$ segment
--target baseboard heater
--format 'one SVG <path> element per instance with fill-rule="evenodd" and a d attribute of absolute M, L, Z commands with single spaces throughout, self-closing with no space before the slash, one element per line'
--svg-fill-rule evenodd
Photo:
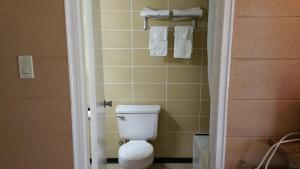
<path fill-rule="evenodd" d="M 154 158 L 154 163 L 192 163 L 193 161 L 193 159 L 191 158 Z M 118 163 L 118 159 L 116 158 L 107 158 L 107 163 Z"/>
<path fill-rule="evenodd" d="M 208 169 L 208 154 L 209 147 L 208 149 L 209 141 L 209 135 L 206 133 L 198 133 L 200 134 L 195 134 L 193 137 L 193 163 L 194 169 Z"/>

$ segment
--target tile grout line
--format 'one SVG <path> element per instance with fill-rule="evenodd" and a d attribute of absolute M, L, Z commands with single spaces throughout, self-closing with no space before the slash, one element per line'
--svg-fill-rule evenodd
<path fill-rule="evenodd" d="M 181 99 L 170 98 L 167 100 L 172 101 L 198 101 L 200 100 L 196 98 L 192 99 L 194 98 L 188 99 L 183 99 L 185 98 Z M 154 101 L 164 101 L 167 99 L 163 98 L 159 99 L 143 98 L 139 98 L 136 100 L 147 101 L 145 100 Z M 114 99 L 120 101 L 129 101 L 132 99 L 130 98 L 109 98 L 108 96 L 108 99 Z M 203 101 L 209 101 L 209 99 L 207 98 L 203 98 Z M 7 99 L 6 97 L 5 99 Z"/>
<path fill-rule="evenodd" d="M 104 83 L 104 85 L 127 85 L 131 84 L 136 85 L 164 85 L 167 83 L 134 83 L 128 82 L 130 83 Z M 168 85 L 201 85 L 201 84 L 205 85 L 209 84 L 206 82 L 204 83 L 168 83 Z M 99 82 L 97 83 L 95 84 L 103 84 Z"/>
<path fill-rule="evenodd" d="M 166 96 L 165 100 L 166 108 L 165 125 L 165 134 L 164 132 L 165 136 L 164 151 L 165 154 L 166 152 L 166 148 L 168 140 L 167 134 L 168 128 L 167 130 L 168 124 L 167 126 L 168 122 L 168 115 L 167 117 L 168 111 L 168 75 L 169 65 L 168 54 L 166 57 L 166 63 L 167 61 L 166 68 Z M 169 10 L 170 4 L 170 0 L 167 0 L 167 7 Z M 167 21 L 167 26 L 169 25 L 169 21 Z M 168 42 L 169 44 L 169 41 Z"/>
<path fill-rule="evenodd" d="M 115 28 L 107 29 L 103 29 L 95 28 L 95 31 L 99 31 L 110 32 L 128 32 L 132 31 L 141 32 L 145 32 L 145 30 L 143 29 L 113 29 Z M 194 31 L 194 32 L 198 32 L 198 33 L 202 31 L 201 29 L 197 29 L 195 30 Z M 174 32 L 174 30 L 169 30 L 171 31 L 167 31 L 170 32 Z M 167 23 L 169 22 L 167 21 L 166 21 Z M 148 31 L 147 29 L 146 31 Z"/>
<path fill-rule="evenodd" d="M 101 48 L 94 48 L 97 50 L 129 50 L 132 48 L 128 48 L 124 47 L 126 48 L 114 47 L 101 47 L 103 48 L 99 47 Z M 148 50 L 148 48 L 145 48 L 137 47 L 132 49 L 139 50 Z M 203 50 L 207 48 L 205 48 L 193 48 L 193 50 Z M 169 47 L 168 50 L 172 50 L 175 48 Z"/>
<path fill-rule="evenodd" d="M 172 115 L 172 117 L 181 118 L 196 118 L 194 117 L 198 118 L 196 117 L 206 118 L 210 116 L 208 115 L 199 115 L 201 116 L 197 115 Z M 115 117 L 115 115 L 107 115 L 107 117 Z M 164 130 L 162 131 L 167 132 L 169 131 L 164 131 Z M 171 131 L 173 130 L 168 130 Z M 186 129 L 185 131 L 187 131 Z"/>
<path fill-rule="evenodd" d="M 183 118 L 196 118 L 194 117 L 198 118 L 196 117 L 201 117 L 204 118 L 209 116 L 207 115 L 202 115 L 204 116 L 200 115 L 201 116 L 197 115 L 174 115 L 173 113 L 172 117 Z"/>
<path fill-rule="evenodd" d="M 130 29 L 131 41 L 131 45 L 130 43 L 131 47 L 131 98 L 132 96 L 131 102 L 133 105 L 134 101 L 134 90 L 133 92 L 134 88 L 133 84 L 134 80 L 133 73 L 134 70 L 133 65 L 134 61 L 133 60 L 134 58 L 133 53 L 134 49 L 133 42 L 133 15 L 132 11 L 133 7 L 133 0 L 130 0 Z"/>
<path fill-rule="evenodd" d="M 200 98 L 199 107 L 199 113 L 200 111 L 199 116 L 198 123 L 199 131 L 203 130 L 201 128 L 201 119 L 200 114 L 201 116 L 202 102 L 202 84 L 201 84 L 199 86 L 200 97 L 198 98 Z M 203 79 L 203 64 L 204 58 L 203 60 L 204 56 L 204 50 L 201 50 L 201 62 L 200 60 L 201 66 L 201 71 L 200 69 L 201 74 L 200 77 L 201 77 L 200 79 L 201 83 L 204 81 L 202 81 Z M 201 42 L 202 40 L 201 47 L 202 49 L 204 45 L 203 46 L 204 42 L 204 25 L 202 25 L 203 29 L 202 30 L 203 34 L 202 32 L 202 37 Z"/>
<path fill-rule="evenodd" d="M 202 92 L 203 92 L 202 90 L 203 76 L 204 71 L 205 73 L 204 68 L 204 60 L 205 60 L 207 56 L 204 56 L 204 50 L 200 51 L 202 52 L 201 63 L 202 67 L 201 65 L 201 77 L 200 94 L 200 105 L 199 122 L 199 128 L 202 132 L 201 124 L 202 110 Z M 203 22 L 202 23 L 202 44 L 201 48 L 204 48 L 205 39 L 206 35 L 205 37 L 205 33 L 206 31 L 204 30 L 208 28 L 205 28 L 205 24 L 206 20 Z M 206 9 L 207 4 L 207 0 L 204 0 L 204 5 Z M 206 17 L 205 15 L 204 17 Z M 207 70 L 207 67 L 206 68 Z"/>
<path fill-rule="evenodd" d="M 179 134 L 184 133 L 195 133 L 196 130 L 170 130 L 166 132 L 169 133 L 173 133 L 171 134 L 181 133 Z M 105 131 L 105 133 L 116 133 L 114 134 L 118 133 L 118 129 L 114 129 L 116 130 Z M 112 115 L 111 117 L 113 117 Z"/>
<path fill-rule="evenodd" d="M 105 68 L 129 68 L 133 67 L 138 68 L 163 68 L 167 67 L 170 68 L 168 67 L 173 68 L 201 68 L 201 66 L 102 66 Z M 96 65 L 96 67 L 103 67 L 100 65 Z"/>

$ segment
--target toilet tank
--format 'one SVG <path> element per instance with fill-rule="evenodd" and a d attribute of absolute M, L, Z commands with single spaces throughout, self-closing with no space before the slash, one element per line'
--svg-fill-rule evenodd
<path fill-rule="evenodd" d="M 158 115 L 160 110 L 160 106 L 158 105 L 118 105 L 116 108 L 117 117 L 117 121 L 119 130 L 120 137 L 124 139 L 133 140 L 153 140 L 157 137 Z"/>

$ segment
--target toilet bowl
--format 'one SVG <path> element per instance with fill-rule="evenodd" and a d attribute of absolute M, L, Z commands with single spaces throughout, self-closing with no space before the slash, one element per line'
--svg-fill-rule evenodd
<path fill-rule="evenodd" d="M 118 158 L 119 164 L 122 168 L 127 169 L 145 169 L 152 164 L 154 158 L 154 154 L 153 147 L 147 140 L 153 140 L 157 137 L 158 114 L 160 110 L 160 106 L 156 105 L 118 105 L 116 108 L 118 126 L 119 132 L 121 138 L 129 141 L 121 146 L 118 153 Z"/>
<path fill-rule="evenodd" d="M 136 141 L 132 140 L 125 144 L 124 144 L 120 147 L 118 155 L 119 163 L 123 168 L 128 169 L 144 169 L 148 167 L 148 166 L 152 164 L 154 157 L 153 146 L 147 142 L 146 141 L 140 140 Z"/>

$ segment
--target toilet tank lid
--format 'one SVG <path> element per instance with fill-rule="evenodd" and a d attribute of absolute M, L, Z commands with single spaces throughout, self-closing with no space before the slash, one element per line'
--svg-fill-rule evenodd
<path fill-rule="evenodd" d="M 147 113 L 151 114 L 155 114 L 159 113 L 160 109 L 160 106 L 158 105 L 118 105 L 116 108 L 116 113 L 125 114 L 140 114 L 138 113 L 145 114 Z"/>

